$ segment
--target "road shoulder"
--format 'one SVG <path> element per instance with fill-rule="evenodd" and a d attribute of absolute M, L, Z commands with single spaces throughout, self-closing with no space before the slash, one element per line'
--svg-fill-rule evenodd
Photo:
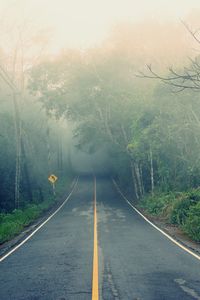
<path fill-rule="evenodd" d="M 177 244 L 179 244 L 178 243 L 184 247 L 185 247 L 185 251 L 192 253 L 190 254 L 194 253 L 193 256 L 196 256 L 199 260 L 200 254 L 200 243 L 198 243 L 190 239 L 181 229 L 174 225 L 168 223 L 160 218 L 152 216 L 145 211 L 135 205 L 133 201 L 129 200 L 128 199 L 121 190 L 116 181 L 112 180 L 115 187 L 118 192 L 125 201 L 136 211 L 139 211 L 136 213 L 141 214 L 141 215 L 147 222 L 152 223 L 151 225 L 158 228 L 157 229 L 157 230 L 162 231 L 164 235 L 168 235 L 169 237 L 168 238 L 172 240 Z"/>
<path fill-rule="evenodd" d="M 63 195 L 58 197 L 58 199 L 56 199 L 55 204 L 52 206 L 46 211 L 38 218 L 32 222 L 26 227 L 21 231 L 22 232 L 10 240 L 0 245 L 0 258 L 4 256 L 15 247 L 24 241 L 29 236 L 40 226 L 62 205 L 73 190 L 76 183 L 74 179 L 69 188 Z"/>
<path fill-rule="evenodd" d="M 150 215 L 145 211 L 140 208 L 137 207 L 138 210 L 153 223 L 158 227 L 168 234 L 173 238 L 186 247 L 190 250 L 200 255 L 200 243 L 198 243 L 190 239 L 178 226 L 171 224 L 168 223 L 164 220 L 160 218 Z"/>

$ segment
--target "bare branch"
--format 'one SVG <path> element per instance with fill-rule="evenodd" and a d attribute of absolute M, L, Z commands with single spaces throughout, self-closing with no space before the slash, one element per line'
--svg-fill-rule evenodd
<path fill-rule="evenodd" d="M 192 31 L 188 25 L 189 24 L 185 23 L 182 19 L 181 22 L 187 30 L 198 43 L 200 44 L 200 40 L 197 36 L 197 34 L 199 30 L 199 29 L 195 31 Z"/>
<path fill-rule="evenodd" d="M 151 65 L 152 64 L 150 64 L 146 66 L 148 71 L 146 75 L 144 72 L 139 72 L 135 77 L 144 78 L 157 79 L 164 83 L 173 87 L 177 88 L 177 92 L 180 92 L 186 89 L 190 89 L 195 91 L 199 91 L 200 89 L 200 60 L 197 56 L 194 60 L 193 58 L 188 58 L 190 62 L 190 66 L 188 67 L 184 67 L 182 73 L 175 71 L 173 67 L 169 67 L 168 69 L 169 73 L 168 76 L 162 76 L 154 71 Z M 198 37 L 198 35 L 200 31 L 200 29 L 193 31 L 185 22 L 181 20 L 181 22 L 187 30 L 192 36 L 199 45 L 200 43 L 200 37 Z"/>

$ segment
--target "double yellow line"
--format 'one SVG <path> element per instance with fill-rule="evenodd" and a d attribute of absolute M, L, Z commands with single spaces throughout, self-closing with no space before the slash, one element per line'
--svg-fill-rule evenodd
<path fill-rule="evenodd" d="M 92 300 L 98 300 L 99 298 L 99 288 L 98 269 L 98 242 L 97 223 L 97 219 L 96 200 L 96 176 L 94 179 L 94 238 L 93 257 L 93 269 L 92 288 Z"/>

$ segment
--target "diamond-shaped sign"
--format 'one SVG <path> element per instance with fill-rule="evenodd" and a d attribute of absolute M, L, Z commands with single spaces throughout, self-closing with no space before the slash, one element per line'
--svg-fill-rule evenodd
<path fill-rule="evenodd" d="M 55 183 L 57 181 L 58 177 L 53 174 L 51 174 L 48 178 L 48 179 L 51 183 Z"/>

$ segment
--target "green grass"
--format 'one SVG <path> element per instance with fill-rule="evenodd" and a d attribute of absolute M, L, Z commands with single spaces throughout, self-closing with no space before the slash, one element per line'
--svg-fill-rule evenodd
<path fill-rule="evenodd" d="M 1 244 L 13 238 L 17 235 L 27 226 L 39 217 L 46 211 L 52 207 L 56 202 L 57 201 L 55 200 L 59 198 L 59 196 L 63 194 L 69 186 L 70 182 L 70 180 L 66 181 L 65 179 L 65 181 L 61 181 L 57 184 L 56 188 L 57 192 L 57 196 L 56 199 L 50 195 L 46 200 L 41 203 L 37 204 L 30 204 L 26 205 L 24 209 L 16 209 L 11 213 L 1 213 L 0 216 L 0 244 Z"/>

